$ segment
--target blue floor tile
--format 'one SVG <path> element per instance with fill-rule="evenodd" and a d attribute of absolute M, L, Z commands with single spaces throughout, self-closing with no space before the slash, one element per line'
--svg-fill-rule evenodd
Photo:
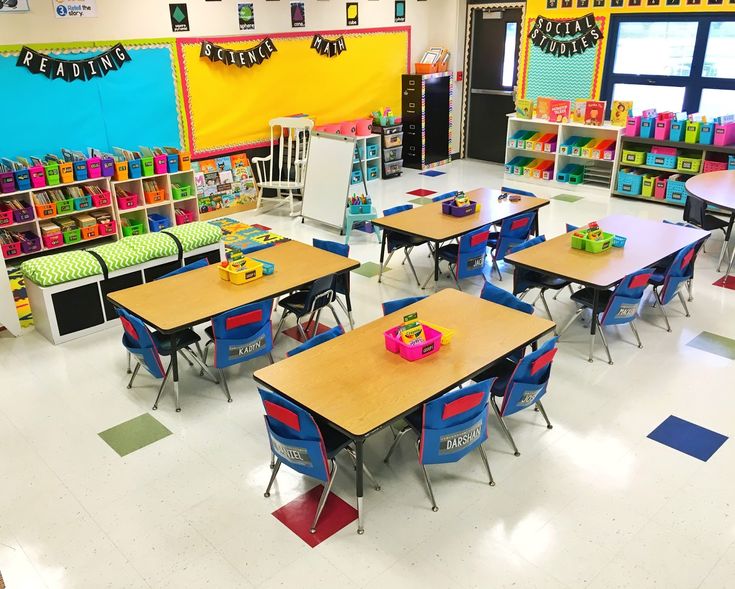
<path fill-rule="evenodd" d="M 430 177 L 434 177 L 439 176 L 445 174 L 445 172 L 438 171 L 434 170 L 429 170 L 425 172 L 423 172 L 419 175 L 422 175 Z"/>
<path fill-rule="evenodd" d="M 670 416 L 646 437 L 706 462 L 724 443 L 728 437 L 674 416 Z"/>

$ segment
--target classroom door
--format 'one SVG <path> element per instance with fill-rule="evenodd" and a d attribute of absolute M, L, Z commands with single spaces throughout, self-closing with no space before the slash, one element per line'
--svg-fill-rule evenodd
<path fill-rule="evenodd" d="M 468 110 L 466 134 L 467 138 L 466 157 L 504 163 L 507 114 L 514 111 L 514 90 L 516 83 L 522 13 L 520 8 L 491 8 L 472 9 L 472 25 L 471 29 Z"/>

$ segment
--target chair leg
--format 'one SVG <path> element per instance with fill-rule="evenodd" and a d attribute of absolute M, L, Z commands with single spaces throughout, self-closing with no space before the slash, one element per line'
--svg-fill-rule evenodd
<path fill-rule="evenodd" d="M 419 288 L 421 288 L 421 284 L 416 272 L 415 267 L 414 267 L 409 254 L 408 249 L 406 249 L 405 252 L 405 260 L 408 261 L 410 267 Z"/>
<path fill-rule="evenodd" d="M 500 270 L 496 260 L 493 257 L 492 264 L 492 269 L 493 269 L 497 271 L 499 279 L 499 281 L 502 281 L 502 274 Z M 492 270 L 491 269 L 491 272 L 492 274 Z"/>
<path fill-rule="evenodd" d="M 351 331 L 353 328 L 354 330 L 354 321 L 352 315 L 347 308 L 343 301 L 338 297 L 335 298 L 336 301 L 345 313 L 348 318 L 349 323 Z"/>
<path fill-rule="evenodd" d="M 378 282 L 380 283 L 382 280 L 382 275 L 384 268 L 386 268 L 396 250 L 394 250 L 388 254 L 388 256 L 384 263 L 381 265 L 379 273 L 379 278 Z"/>
<path fill-rule="evenodd" d="M 638 348 L 642 348 L 643 346 L 636 327 L 635 325 L 635 321 L 631 321 L 629 324 L 636 338 L 638 346 Z"/>
<path fill-rule="evenodd" d="M 233 400 L 230 393 L 225 374 L 224 369 L 219 369 L 220 381 L 222 385 L 223 390 L 227 398 L 228 403 L 231 403 Z"/>
<path fill-rule="evenodd" d="M 286 310 L 284 310 L 275 332 L 273 335 L 273 343 L 274 345 L 276 341 L 281 332 L 281 330 L 283 326 L 288 313 Z"/>
<path fill-rule="evenodd" d="M 584 309 L 580 307 L 575 313 L 559 332 L 558 336 L 561 336 L 582 313 L 583 313 Z"/>
<path fill-rule="evenodd" d="M 593 362 L 593 358 L 595 342 L 597 332 L 593 334 L 592 333 L 590 334 L 589 345 L 589 351 L 588 362 L 591 363 Z"/>
<path fill-rule="evenodd" d="M 495 482 L 493 478 L 487 457 L 484 449 L 481 443 L 478 447 L 481 457 L 489 477 L 489 486 L 495 486 Z"/>
<path fill-rule="evenodd" d="M 605 349 L 608 359 L 608 363 L 613 366 L 613 361 L 610 352 L 603 329 L 596 317 L 594 319 L 597 323 L 597 331 L 599 332 L 601 340 Z"/>
<path fill-rule="evenodd" d="M 330 302 L 330 304 L 326 306 L 329 308 L 338 326 L 343 327 L 341 322 L 334 308 Z"/>
<path fill-rule="evenodd" d="M 164 378 L 161 384 L 156 398 L 153 406 L 153 410 L 157 410 L 159 401 L 161 397 L 166 383 L 170 374 L 172 366 L 170 362 L 165 374 Z"/>
<path fill-rule="evenodd" d="M 202 377 L 205 372 L 211 377 L 216 384 L 220 383 L 219 379 L 216 374 L 212 373 L 200 357 L 196 354 L 189 348 L 182 348 L 181 352 L 185 351 L 190 354 L 193 361 L 200 366 L 201 372 Z"/>
<path fill-rule="evenodd" d="M 132 373 L 132 375 L 129 382 L 127 386 L 128 389 L 131 389 L 133 385 L 134 380 L 137 375 L 141 365 L 140 362 L 137 362 L 135 367 Z"/>
<path fill-rule="evenodd" d="M 501 416 L 494 397 L 491 396 L 491 405 L 496 416 L 505 434 L 513 449 L 515 456 L 520 456 L 520 453 L 514 441 L 510 432 Z"/>
<path fill-rule="evenodd" d="M 276 457 L 274 453 L 271 450 L 271 457 L 270 464 L 269 466 L 271 470 L 273 470 L 275 466 L 276 461 Z"/>
<path fill-rule="evenodd" d="M 275 362 L 274 358 L 271 351 L 270 353 L 269 351 L 268 356 L 269 360 L 271 364 L 274 364 Z"/>
<path fill-rule="evenodd" d="M 198 340 L 195 344 L 197 352 L 199 359 L 200 357 L 206 366 L 206 362 L 204 359 L 204 355 L 202 351 L 202 349 Z M 200 377 L 204 375 L 204 370 L 200 368 Z"/>
<path fill-rule="evenodd" d="M 402 438 L 411 428 L 410 426 L 406 426 L 396 434 L 393 442 L 388 452 L 383 461 L 387 464 L 392 454 L 398 445 L 398 444 Z"/>
<path fill-rule="evenodd" d="M 685 313 L 686 317 L 690 317 L 690 313 L 687 306 L 686 299 L 680 290 L 677 293 L 680 300 L 685 311 Z"/>
<path fill-rule="evenodd" d="M 438 510 L 435 499 L 432 487 L 428 473 L 424 465 L 420 463 L 421 468 L 423 473 L 429 496 L 432 504 L 432 511 L 437 512 Z M 415 445 L 418 457 L 420 457 L 420 440 L 417 440 Z"/>
<path fill-rule="evenodd" d="M 179 355 L 183 357 L 189 365 L 189 367 L 192 367 L 193 369 L 194 364 L 190 358 L 188 357 L 183 353 L 182 354 L 182 350 L 178 350 Z"/>
<path fill-rule="evenodd" d="M 693 280 L 689 278 L 686 283 L 687 288 L 688 292 L 688 300 L 689 302 L 693 302 L 694 298 L 693 297 Z M 735 251 L 734 254 L 735 256 Z"/>
<path fill-rule="evenodd" d="M 204 350 L 203 357 L 203 361 L 206 365 L 207 362 L 210 344 L 211 345 L 213 344 L 212 340 L 209 340 L 205 345 Z"/>
<path fill-rule="evenodd" d="M 542 302 L 547 315 L 551 321 L 554 321 L 553 317 L 551 313 L 545 297 L 545 289 L 541 289 L 539 295 Z M 558 336 L 558 331 L 556 325 L 553 330 L 554 334 Z"/>
<path fill-rule="evenodd" d="M 654 292 L 658 306 L 664 318 L 666 325 L 666 330 L 669 332 L 672 332 L 668 318 L 666 313 L 659 293 L 657 289 L 654 289 Z"/>
<path fill-rule="evenodd" d="M 131 369 L 131 360 L 132 356 L 130 352 L 128 350 L 127 355 L 127 374 L 129 374 L 132 372 Z"/>
<path fill-rule="evenodd" d="M 264 497 L 270 497 L 270 491 L 273 484 L 275 480 L 281 465 L 280 459 L 277 459 L 272 467 L 272 473 L 266 490 L 264 493 Z"/>
<path fill-rule="evenodd" d="M 332 458 L 331 463 L 331 471 L 328 482 L 325 486 L 322 495 L 321 495 L 313 523 L 310 529 L 310 533 L 315 534 L 317 523 L 322 512 L 327 499 L 332 487 L 333 483 L 338 467 L 336 462 Z"/>
<path fill-rule="evenodd" d="M 542 401 L 536 401 L 536 406 L 542 415 L 545 420 L 547 424 L 547 429 L 553 429 L 553 425 L 551 424 L 546 412 L 541 402 Z"/>
<path fill-rule="evenodd" d="M 381 491 L 381 486 L 371 472 L 365 463 L 363 461 L 363 472 L 372 482 L 376 491 Z M 357 463 L 357 459 L 355 451 L 351 446 L 347 446 L 345 449 L 355 465 L 355 467 Z"/>
<path fill-rule="evenodd" d="M 727 251 L 727 247 L 728 243 L 726 239 L 725 240 L 724 238 L 722 247 L 719 255 L 717 268 L 717 272 L 720 272 L 723 259 L 725 258 L 725 254 Z"/>
<path fill-rule="evenodd" d="M 300 322 L 298 316 L 297 318 L 297 322 L 296 326 L 299 333 L 303 339 L 304 343 L 305 342 L 309 339 Z"/>

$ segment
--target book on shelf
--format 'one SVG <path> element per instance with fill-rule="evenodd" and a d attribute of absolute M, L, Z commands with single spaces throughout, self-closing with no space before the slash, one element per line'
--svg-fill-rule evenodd
<path fill-rule="evenodd" d="M 615 126 L 625 127 L 627 122 L 628 117 L 632 111 L 633 107 L 633 101 L 627 101 L 615 100 L 612 102 L 611 113 L 611 124 Z"/>
<path fill-rule="evenodd" d="M 602 126 L 604 123 L 604 119 L 606 103 L 605 101 L 595 101 L 591 100 L 586 103 L 584 124 L 595 126 Z"/>
<path fill-rule="evenodd" d="M 533 115 L 533 101 L 529 99 L 517 98 L 515 104 L 516 117 L 524 119 L 531 119 Z"/>

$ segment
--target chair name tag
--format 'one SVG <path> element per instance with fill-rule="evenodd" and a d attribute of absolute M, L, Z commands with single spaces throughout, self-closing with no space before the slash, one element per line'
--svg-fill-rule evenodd
<path fill-rule="evenodd" d="M 266 337 L 264 333 L 257 339 L 251 342 L 234 346 L 230 346 L 228 350 L 229 354 L 229 359 L 233 360 L 253 353 L 263 348 L 266 344 Z"/>
<path fill-rule="evenodd" d="M 439 454 L 444 455 L 460 451 L 477 440 L 480 437 L 482 429 L 482 419 L 480 418 L 467 429 L 441 436 Z"/>
<path fill-rule="evenodd" d="M 311 467 L 312 465 L 307 449 L 300 447 L 287 445 L 280 442 L 274 438 L 271 438 L 274 452 L 285 461 L 295 463 L 307 467 Z"/>

